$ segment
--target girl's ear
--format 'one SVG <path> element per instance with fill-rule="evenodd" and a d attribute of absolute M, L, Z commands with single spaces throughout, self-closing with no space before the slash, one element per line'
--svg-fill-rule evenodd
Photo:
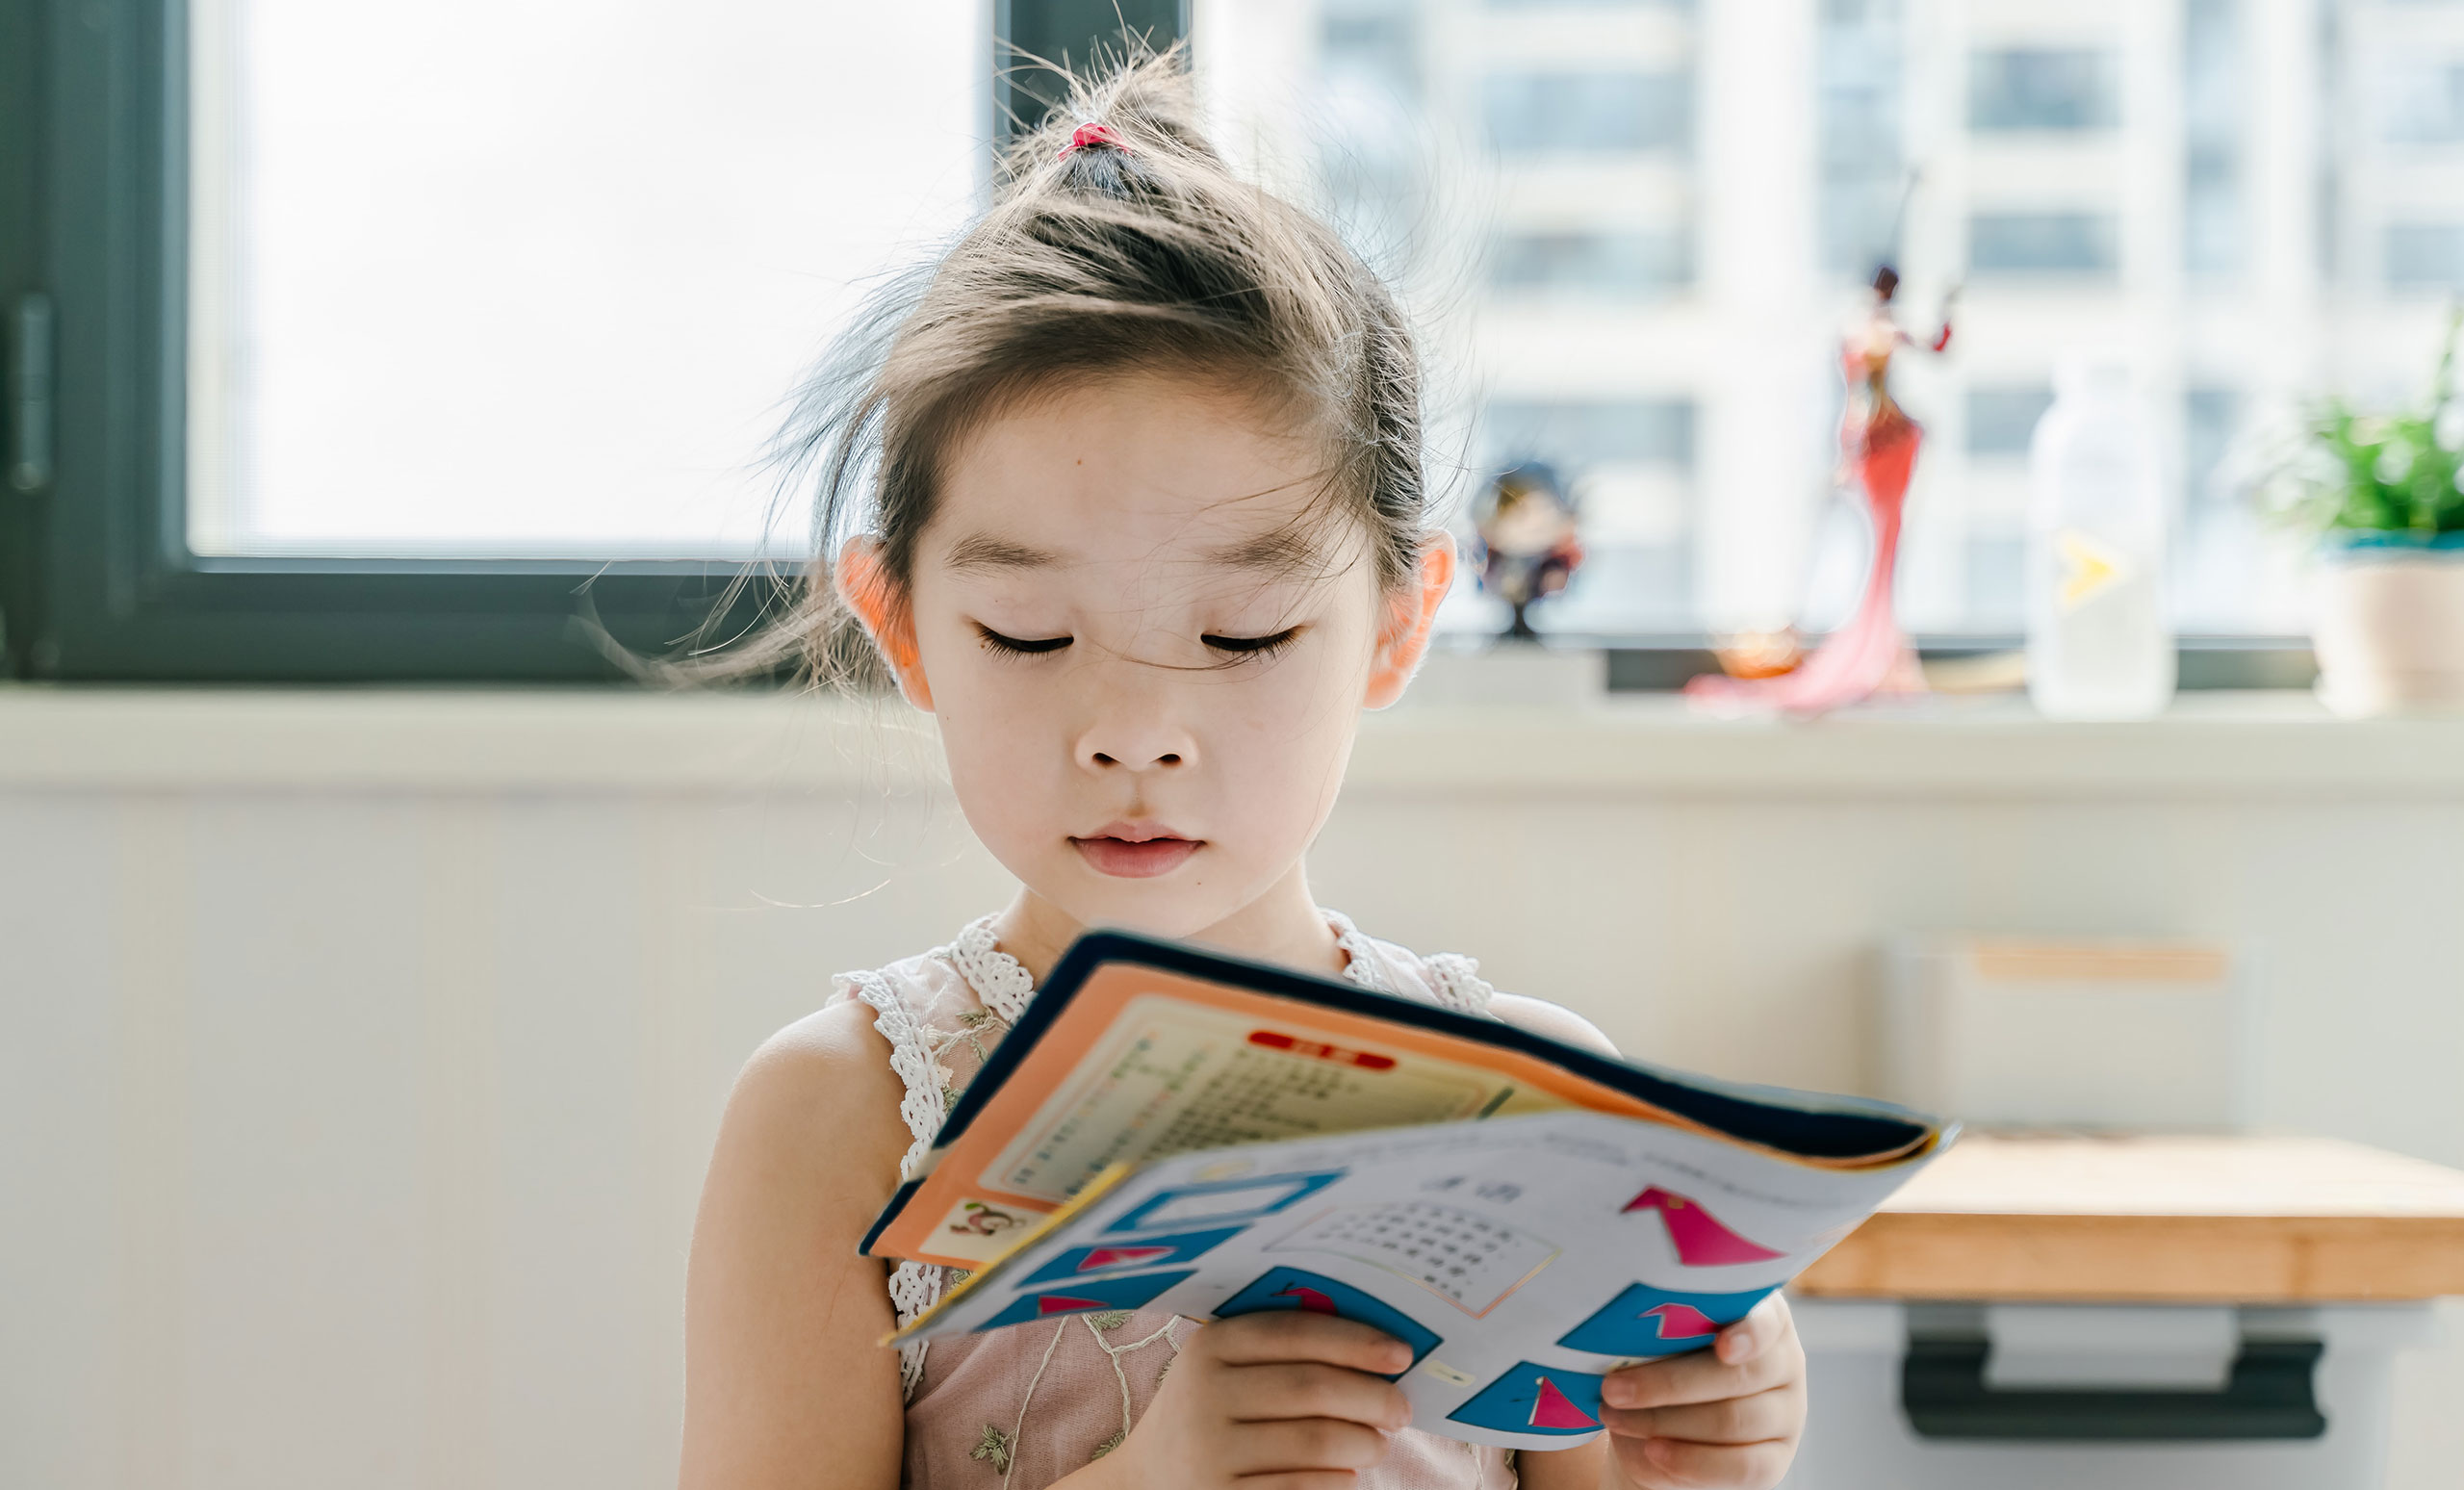
<path fill-rule="evenodd" d="M 921 668 L 911 609 L 886 566 L 878 541 L 866 535 L 851 539 L 841 551 L 833 571 L 837 595 L 857 617 L 892 670 L 904 697 L 913 706 L 929 713 L 933 707 L 929 686 Z"/>
<path fill-rule="evenodd" d="M 1456 551 L 1452 535 L 1442 531 L 1431 535 L 1422 547 L 1416 579 L 1400 592 L 1388 597 L 1364 699 L 1365 707 L 1381 710 L 1399 700 L 1425 654 L 1437 610 L 1451 587 L 1456 570 Z"/>

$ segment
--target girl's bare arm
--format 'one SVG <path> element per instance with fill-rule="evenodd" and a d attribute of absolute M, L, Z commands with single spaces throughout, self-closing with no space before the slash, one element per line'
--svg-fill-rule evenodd
<path fill-rule="evenodd" d="M 903 1450 L 903 1414 L 897 1354 L 879 1344 L 893 1323 L 883 1264 L 857 1254 L 862 1232 L 888 1198 L 909 1136 L 897 1116 L 902 1091 L 866 1007 L 845 1003 L 804 1019 L 768 1041 L 742 1072 L 729 1100 L 697 1219 L 687 1282 L 685 1418 L 680 1487 L 689 1490 L 896 1490 Z"/>

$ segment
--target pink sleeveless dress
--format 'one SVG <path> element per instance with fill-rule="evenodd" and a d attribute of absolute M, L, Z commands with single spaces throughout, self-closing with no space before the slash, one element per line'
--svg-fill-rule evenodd
<path fill-rule="evenodd" d="M 1178 1350 L 1200 1324 L 1167 1313 L 1116 1311 L 905 1347 L 901 1356 L 906 1403 L 904 1485 L 911 1490 L 1040 1490 L 1120 1445 L 1144 1409 Z M 968 926 L 951 945 L 874 971 L 839 975 L 832 1003 L 854 997 L 871 1007 L 906 1090 L 900 1112 L 912 1136 L 908 1165 L 921 1161 L 951 1104 L 1035 993 L 1023 966 L 996 948 L 988 916 Z M 1346 977 L 1365 987 L 1469 1013 L 1486 1014 L 1491 991 L 1470 959 L 1446 954 L 1424 958 L 1358 933 L 1347 919 L 1328 913 L 1347 958 Z M 1395 1438 L 1383 1462 L 1359 1476 L 1360 1490 L 1503 1490 L 1516 1484 L 1510 1453 L 1407 1429 Z M 903 1324 L 938 1300 L 950 1270 L 900 1262 L 889 1276 L 889 1294 Z"/>

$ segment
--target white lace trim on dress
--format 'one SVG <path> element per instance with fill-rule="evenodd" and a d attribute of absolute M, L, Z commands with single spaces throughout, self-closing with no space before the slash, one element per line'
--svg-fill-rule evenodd
<path fill-rule="evenodd" d="M 1375 991 L 1392 993 L 1396 991 L 1383 975 L 1382 961 L 1373 940 L 1360 931 L 1346 915 L 1322 909 L 1321 913 L 1337 936 L 1338 949 L 1346 956 L 1342 975 L 1349 981 Z"/>
<path fill-rule="evenodd" d="M 1466 1014 L 1488 1014 L 1495 990 L 1492 986 L 1478 976 L 1476 961 L 1461 954 L 1439 953 L 1421 960 L 1441 1006 Z"/>
<path fill-rule="evenodd" d="M 985 1006 L 1009 1024 L 1016 1023 L 1035 994 L 1034 979 L 1023 965 L 997 946 L 993 916 L 988 915 L 967 925 L 947 950 L 947 957 Z"/>
<path fill-rule="evenodd" d="M 874 971 L 839 975 L 839 989 L 852 993 L 875 1011 L 875 1026 L 891 1046 L 891 1066 L 905 1087 L 900 1111 L 912 1138 L 901 1165 L 901 1181 L 912 1176 L 928 1153 L 946 1115 L 947 1093 L 953 1075 L 939 1061 L 931 1033 L 887 980 Z M 938 1302 L 944 1283 L 944 1269 L 903 1260 L 892 1269 L 887 1287 L 899 1325 L 905 1326 Z M 903 1343 L 900 1349 L 903 1395 L 911 1396 L 922 1377 L 927 1342 Z"/>

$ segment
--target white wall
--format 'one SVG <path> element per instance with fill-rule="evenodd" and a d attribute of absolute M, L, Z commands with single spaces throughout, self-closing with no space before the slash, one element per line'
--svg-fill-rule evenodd
<path fill-rule="evenodd" d="M 921 949 L 1001 900 L 1005 882 L 912 763 L 904 736 L 764 705 L 383 695 L 159 699 L 0 694 L 0 1484 L 82 1490 L 654 1485 L 671 1480 L 678 1415 L 681 1270 L 693 1201 L 720 1101 L 736 1066 L 764 1035 L 821 1002 L 829 973 Z M 2197 717 L 2137 729 L 2056 731 L 2006 715 L 1787 730 L 1707 726 L 1649 714 L 1380 720 L 1315 863 L 1322 898 L 1397 940 L 1476 953 L 1502 986 L 1564 1000 L 1646 1057 L 1729 1074 L 1843 1089 L 1867 1085 L 1875 946 L 1898 929 L 2206 936 L 2265 956 L 2264 1119 L 2464 1166 L 2463 728 Z M 2464 1456 L 2464 1353 L 2416 1357 L 2400 1400 L 2402 1484 L 2439 1485 Z"/>

